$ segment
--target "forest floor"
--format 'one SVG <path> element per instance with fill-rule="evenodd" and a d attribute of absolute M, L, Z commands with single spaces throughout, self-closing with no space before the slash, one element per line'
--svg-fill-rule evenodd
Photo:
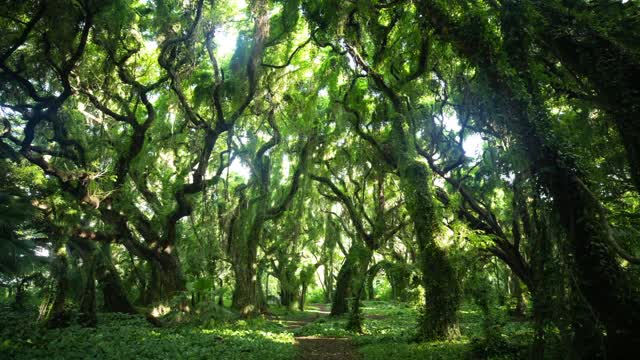
<path fill-rule="evenodd" d="M 356 348 L 349 337 L 302 336 L 298 334 L 295 338 L 298 349 L 298 359 L 303 360 L 339 359 L 352 360 L 361 358 Z M 289 330 L 295 330 L 303 327 L 324 316 L 328 316 L 330 312 L 329 306 L 324 304 L 310 304 L 312 310 L 317 315 L 314 317 L 305 317 L 297 321 L 291 321 L 285 326 Z"/>
<path fill-rule="evenodd" d="M 478 358 L 471 355 L 478 338 L 482 338 L 483 316 L 476 306 L 464 304 L 459 311 L 461 336 L 455 340 L 413 343 L 418 313 L 413 305 L 383 301 L 366 301 L 363 305 L 364 323 L 362 335 L 345 330 L 348 317 L 328 317 L 329 306 L 321 304 L 310 304 L 304 312 L 287 310 L 280 307 L 272 307 L 273 316 L 242 320 L 225 308 L 204 304 L 188 315 L 176 314 L 165 316 L 162 320 L 166 325 L 161 328 L 153 328 L 142 317 L 117 314 L 100 314 L 97 328 L 84 328 L 72 321 L 71 326 L 62 329 L 46 330 L 36 324 L 37 308 L 20 313 L 0 305 L 0 358 L 21 359 L 110 359 L 119 360 L 131 358 L 142 359 L 241 359 L 245 360 L 346 359 L 379 360 L 400 359 L 461 359 Z M 519 359 L 533 337 L 531 321 L 514 320 L 507 315 L 506 308 L 501 308 L 499 316 L 500 332 L 509 353 L 504 356 L 484 356 L 488 359 Z M 553 352 L 549 351 L 549 359 L 554 358 Z"/>

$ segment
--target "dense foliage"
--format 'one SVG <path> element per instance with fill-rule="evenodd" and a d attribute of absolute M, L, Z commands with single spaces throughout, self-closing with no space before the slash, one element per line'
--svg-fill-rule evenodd
<path fill-rule="evenodd" d="M 1 324 L 0 353 L 19 358 L 202 358 L 292 358 L 306 347 L 301 339 L 345 337 L 366 358 L 627 358 L 640 347 L 640 216 L 640 8 L 635 0 L 371 0 L 52 0 L 2 1 L 0 50 L 0 286 Z"/>

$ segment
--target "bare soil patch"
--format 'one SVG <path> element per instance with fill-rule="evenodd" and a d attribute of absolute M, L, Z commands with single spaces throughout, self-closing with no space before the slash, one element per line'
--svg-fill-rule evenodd
<path fill-rule="evenodd" d="M 355 347 L 349 338 L 343 337 L 328 337 L 306 336 L 297 336 L 295 337 L 299 351 L 298 359 L 303 360 L 337 359 L 352 360 L 361 358 Z M 329 315 L 330 311 L 329 305 L 321 304 L 311 304 L 318 309 L 317 316 L 308 318 L 286 321 L 282 321 L 288 330 L 293 330 L 314 321 L 320 317 Z"/>

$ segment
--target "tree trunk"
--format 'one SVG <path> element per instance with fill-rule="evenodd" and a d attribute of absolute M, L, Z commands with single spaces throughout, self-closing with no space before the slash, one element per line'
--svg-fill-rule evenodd
<path fill-rule="evenodd" d="M 255 266 L 255 261 L 251 261 L 251 256 L 245 256 L 234 259 L 233 269 L 235 278 L 235 285 L 232 297 L 232 308 L 239 311 L 242 317 L 249 317 L 253 316 L 259 312 L 257 291 L 257 276 Z"/>
<path fill-rule="evenodd" d="M 232 269 L 234 273 L 235 281 L 235 285 L 232 297 L 232 308 L 240 312 L 241 317 L 251 317 L 256 315 L 260 312 L 260 307 L 258 289 L 259 285 L 257 275 L 257 249 L 260 239 L 262 225 L 254 222 L 236 221 L 232 235 L 232 242 L 230 245 L 230 253 L 233 264 Z M 244 219 L 254 219 L 248 214 L 243 214 Z M 241 228 L 244 224 L 245 228 Z"/>
<path fill-rule="evenodd" d="M 223 307 L 224 305 L 224 294 L 223 290 L 220 290 L 220 294 L 218 300 L 218 306 Z M 224 283 L 222 279 L 219 279 L 219 287 L 220 289 L 224 289 Z"/>
<path fill-rule="evenodd" d="M 338 316 L 347 313 L 348 309 L 348 299 L 351 294 L 351 286 L 353 274 L 352 263 L 352 250 L 354 247 L 352 245 L 346 258 L 339 271 L 336 283 L 336 288 L 333 295 L 331 311 L 331 316 Z"/>
<path fill-rule="evenodd" d="M 298 301 L 298 307 L 300 311 L 304 311 L 305 307 L 306 299 L 306 295 L 308 288 L 308 282 L 303 282 L 301 286 L 300 295 Z"/>
<path fill-rule="evenodd" d="M 385 270 L 387 277 L 392 289 L 392 298 L 397 301 L 405 302 L 408 301 L 408 294 L 407 290 L 411 279 L 411 272 L 407 269 L 406 264 L 400 264 L 396 263 L 387 266 Z"/>
<path fill-rule="evenodd" d="M 367 277 L 366 287 L 366 291 L 367 299 L 370 300 L 374 300 L 375 298 L 375 293 L 374 284 L 375 274 L 372 274 Z"/>
<path fill-rule="evenodd" d="M 480 28 L 471 32 L 452 17 L 436 1 L 422 1 L 426 5 L 420 10 L 431 22 L 439 35 L 452 43 L 455 49 L 477 66 L 487 87 L 493 92 L 490 100 L 497 111 L 495 119 L 509 119 L 500 124 L 515 136 L 526 151 L 532 171 L 539 181 L 547 190 L 566 233 L 573 252 L 576 280 L 579 288 L 596 315 L 605 325 L 607 336 L 607 358 L 625 358 L 640 346 L 640 298 L 621 267 L 610 244 L 610 232 L 605 214 L 597 200 L 581 179 L 582 174 L 572 160 L 564 155 L 560 140 L 553 137 L 551 122 L 537 89 L 528 89 L 524 84 L 536 84 L 526 74 L 513 67 L 506 55 L 495 48 L 492 41 L 481 36 L 491 33 L 485 20 L 475 19 Z"/>
<path fill-rule="evenodd" d="M 384 261 L 373 264 L 367 271 L 366 274 L 366 296 L 368 300 L 374 300 L 375 296 L 374 280 L 379 272 L 383 267 L 385 263 Z"/>
<path fill-rule="evenodd" d="M 152 257 L 148 258 L 151 269 L 151 278 L 147 287 L 145 297 L 145 304 L 151 304 L 155 302 L 168 300 L 177 293 L 186 289 L 186 284 L 175 248 L 171 247 L 161 250 L 162 249 L 155 250 Z"/>
<path fill-rule="evenodd" d="M 104 244 L 98 257 L 96 272 L 96 277 L 102 289 L 103 299 L 103 307 L 105 311 L 112 312 L 132 314 L 136 314 L 137 312 L 129 300 L 127 293 L 122 285 L 119 275 L 111 260 L 110 244 Z"/>
<path fill-rule="evenodd" d="M 278 274 L 278 278 L 280 285 L 280 301 L 281 305 L 288 309 L 292 309 L 295 302 L 297 287 L 295 275 L 295 268 L 289 264 L 280 264 L 280 273 Z"/>
<path fill-rule="evenodd" d="M 262 267 L 259 267 L 257 274 L 257 278 L 258 280 L 256 285 L 257 285 L 256 292 L 257 290 L 257 301 L 259 312 L 263 314 L 268 314 L 269 312 L 268 304 L 264 292 L 262 285 L 262 281 L 261 281 L 264 270 Z"/>
<path fill-rule="evenodd" d="M 99 254 L 94 243 L 81 237 L 74 237 L 69 239 L 69 243 L 79 255 L 82 261 L 81 274 L 84 278 L 84 285 L 80 297 L 78 321 L 82 326 L 89 327 L 95 327 L 97 323 L 96 304 L 96 264 L 99 258 Z"/>
<path fill-rule="evenodd" d="M 91 257 L 87 259 L 85 263 L 86 268 L 86 274 L 87 278 L 85 283 L 85 287 L 81 298 L 80 307 L 79 321 L 83 326 L 90 327 L 95 327 L 97 323 L 96 304 L 95 268 L 96 255 L 94 251 Z"/>
<path fill-rule="evenodd" d="M 519 317 L 523 317 L 525 313 L 525 308 L 524 299 L 521 282 L 517 276 L 513 272 L 510 275 L 510 283 L 511 293 L 512 297 L 515 302 L 515 305 L 513 310 L 513 314 Z"/>
<path fill-rule="evenodd" d="M 571 299 L 571 326 L 573 334 L 571 341 L 570 358 L 584 360 L 609 359 L 605 353 L 606 349 L 605 338 L 601 326 L 594 317 L 594 315 L 588 304 L 584 301 L 575 289 L 571 289 L 572 294 Z M 626 356 L 618 359 L 629 358 Z"/>
<path fill-rule="evenodd" d="M 400 165 L 400 175 L 408 211 L 413 221 L 419 252 L 420 260 L 419 265 L 422 271 L 422 284 L 425 291 L 423 312 L 420 318 L 418 337 L 425 340 L 443 339 L 458 335 L 457 318 L 457 311 L 459 304 L 459 286 L 453 269 L 444 250 L 439 247 L 434 236 L 438 226 L 435 217 L 435 209 L 429 183 L 430 175 L 426 165 L 412 160 Z"/>
<path fill-rule="evenodd" d="M 260 243 L 264 221 L 265 204 L 261 201 L 250 201 L 242 197 L 231 220 L 230 231 L 228 235 L 229 242 L 227 251 L 231 260 L 235 279 L 235 285 L 232 297 L 232 308 L 240 312 L 241 317 L 252 317 L 259 313 L 260 307 L 257 289 L 259 285 L 257 277 L 257 250 Z"/>
<path fill-rule="evenodd" d="M 330 259 L 330 262 L 324 266 L 324 274 L 325 286 L 324 299 L 325 303 L 331 302 L 333 297 L 334 278 L 333 271 L 333 259 Z"/>
<path fill-rule="evenodd" d="M 25 294 L 25 289 L 26 284 L 24 280 L 21 280 L 18 284 L 16 288 L 15 299 L 13 307 L 17 310 L 23 310 L 24 308 Z M 11 296 L 11 293 L 9 293 L 9 296 Z M 9 289 L 11 289 L 10 286 Z"/>
<path fill-rule="evenodd" d="M 438 228 L 433 195 L 430 187 L 431 175 L 426 165 L 416 160 L 417 156 L 415 134 L 410 116 L 403 99 L 386 85 L 381 77 L 372 75 L 372 80 L 388 97 L 395 111 L 390 117 L 391 125 L 391 157 L 386 160 L 397 168 L 402 190 L 405 200 L 405 205 L 413 223 L 419 252 L 422 281 L 425 292 L 425 303 L 419 325 L 418 338 L 425 340 L 444 339 L 459 335 L 456 313 L 459 305 L 459 287 L 454 270 L 448 259 L 445 251 L 439 247 L 434 238 Z"/>
<path fill-rule="evenodd" d="M 334 276 L 333 272 L 335 257 L 335 253 L 334 251 L 340 238 L 340 227 L 333 222 L 331 218 L 331 214 L 327 213 L 325 220 L 325 239 L 323 246 L 324 257 L 326 260 L 323 268 L 324 286 L 324 302 L 327 303 L 331 302 L 333 297 L 334 281 Z"/>
<path fill-rule="evenodd" d="M 347 325 L 347 329 L 358 333 L 362 333 L 362 324 L 361 301 L 364 296 L 366 284 L 368 276 L 367 269 L 373 255 L 373 251 L 370 249 L 358 244 L 353 244 L 351 248 L 356 248 L 354 259 L 353 264 L 354 262 L 353 268 L 355 272 L 352 282 L 353 296 L 351 303 L 351 311 Z"/>
<path fill-rule="evenodd" d="M 58 328 L 68 326 L 69 316 L 65 308 L 65 304 L 68 290 L 68 273 L 67 275 L 68 262 L 66 248 L 63 244 L 56 249 L 52 272 L 55 279 L 54 294 L 54 298 L 50 308 L 46 310 L 45 323 L 47 328 Z"/>
<path fill-rule="evenodd" d="M 361 299 L 364 294 L 364 289 L 365 287 L 363 282 L 359 283 L 361 284 L 355 286 L 354 293 L 355 293 L 351 304 L 351 310 L 346 328 L 348 330 L 353 331 L 357 333 L 362 333 L 362 326 L 363 318 L 361 310 Z"/>

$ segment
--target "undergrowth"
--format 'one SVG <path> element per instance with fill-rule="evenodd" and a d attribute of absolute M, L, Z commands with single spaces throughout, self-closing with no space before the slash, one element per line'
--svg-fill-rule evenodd
<path fill-rule="evenodd" d="M 293 336 L 280 325 L 263 319 L 230 321 L 211 321 L 198 325 L 188 322 L 170 325 L 162 328 L 155 328 L 149 325 L 142 316 L 132 316 L 120 314 L 99 314 L 99 325 L 95 328 L 85 328 L 75 325 L 62 329 L 46 330 L 37 325 L 34 319 L 25 320 L 26 314 L 19 314 L 2 310 L 0 316 L 0 358 L 17 359 L 86 359 L 91 358 L 120 360 L 129 359 L 293 359 L 296 354 Z"/>
<path fill-rule="evenodd" d="M 279 307 L 272 307 L 270 316 L 241 321 L 232 311 L 216 306 L 201 306 L 188 313 L 170 313 L 162 319 L 166 327 L 154 328 L 143 317 L 118 314 L 100 314 L 97 328 L 85 328 L 75 325 L 63 329 L 47 330 L 37 324 L 34 311 L 16 312 L 7 307 L 0 308 L 0 358 L 19 359 L 84 359 L 88 358 L 111 359 L 238 359 L 293 359 L 298 355 L 294 336 L 349 337 L 365 360 L 414 359 L 521 359 L 534 336 L 530 321 L 510 319 L 505 308 L 495 312 L 500 332 L 487 337 L 483 315 L 477 306 L 468 303 L 463 305 L 459 312 L 461 336 L 455 340 L 418 343 L 411 341 L 415 338 L 417 313 L 414 307 L 401 303 L 378 301 L 364 301 L 363 306 L 363 334 L 357 334 L 346 330 L 347 316 L 339 317 L 321 316 L 317 307 L 309 306 L 305 312 L 294 311 Z"/>

